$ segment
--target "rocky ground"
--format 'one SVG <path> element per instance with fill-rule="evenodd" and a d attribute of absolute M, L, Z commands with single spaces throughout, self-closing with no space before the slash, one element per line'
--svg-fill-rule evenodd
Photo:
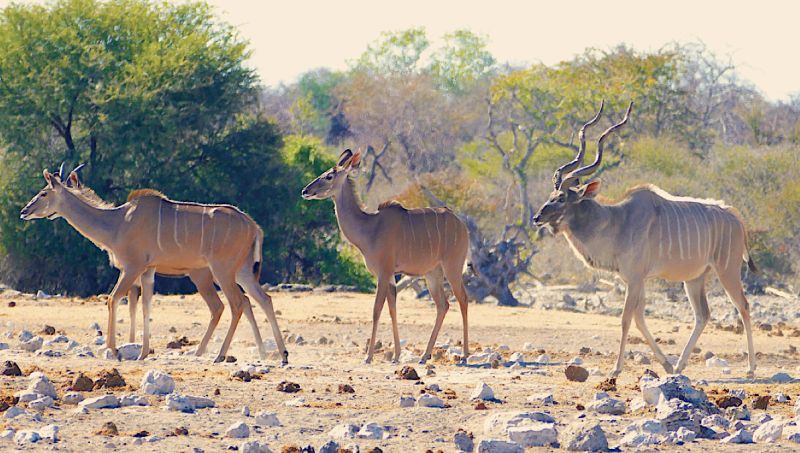
<path fill-rule="evenodd" d="M 246 322 L 240 326 L 230 351 L 236 362 L 211 364 L 228 321 L 226 312 L 209 353 L 197 359 L 190 352 L 204 331 L 209 316 L 199 296 L 156 296 L 152 317 L 154 354 L 142 362 L 103 359 L 106 310 L 102 298 L 83 299 L 26 295 L 9 289 L 0 291 L 0 358 L 3 363 L 0 384 L 0 449 L 87 451 L 148 449 L 155 451 L 291 451 L 290 446 L 326 451 L 458 451 L 514 451 L 565 448 L 675 451 L 729 451 L 739 448 L 736 443 L 757 442 L 760 451 L 781 451 L 798 447 L 800 427 L 795 426 L 795 402 L 800 396 L 797 345 L 800 341 L 800 323 L 795 322 L 798 300 L 753 295 L 759 368 L 754 379 L 745 379 L 744 337 L 738 333 L 731 305 L 720 295 L 711 295 L 713 320 L 700 340 L 684 377 L 667 377 L 634 330 L 624 372 L 615 383 L 603 382 L 616 357 L 622 296 L 609 288 L 561 288 L 531 289 L 532 307 L 502 308 L 485 304 L 470 304 L 471 347 L 475 353 L 466 366 L 455 365 L 460 352 L 461 322 L 456 303 L 446 318 L 435 357 L 428 366 L 416 364 L 430 333 L 435 311 L 430 303 L 402 292 L 398 306 L 404 363 L 393 364 L 383 358 L 392 340 L 386 312 L 380 330 L 381 349 L 373 365 L 363 365 L 364 345 L 370 331 L 372 296 L 363 294 L 314 292 L 273 292 L 280 325 L 289 343 L 290 366 L 279 367 L 277 358 L 259 362 Z M 691 309 L 680 293 L 650 293 L 648 324 L 667 354 L 678 355 L 691 330 Z M 119 308 L 118 343 L 126 344 L 128 325 L 127 306 Z M 262 336 L 269 340 L 269 328 L 261 315 Z M 135 356 L 136 344 L 122 350 Z"/>

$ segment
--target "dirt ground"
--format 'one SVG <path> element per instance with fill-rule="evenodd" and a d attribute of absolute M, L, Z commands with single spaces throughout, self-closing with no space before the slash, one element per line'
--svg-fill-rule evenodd
<path fill-rule="evenodd" d="M 280 325 L 286 335 L 302 335 L 306 345 L 288 344 L 290 367 L 280 367 L 277 360 L 258 361 L 248 324 L 241 322 L 229 353 L 239 360 L 235 363 L 211 364 L 228 323 L 227 310 L 205 356 L 198 358 L 165 348 L 167 342 L 183 335 L 197 342 L 204 331 L 209 316 L 199 296 L 156 296 L 152 314 L 153 354 L 144 362 L 80 358 L 68 353 L 61 357 L 46 357 L 19 350 L 17 336 L 23 328 L 37 334 L 47 323 L 83 345 L 92 345 L 96 334 L 90 326 L 96 322 L 106 331 L 106 308 L 102 299 L 53 298 L 42 300 L 0 292 L 0 341 L 9 343 L 12 348 L 0 352 L 0 358 L 17 362 L 25 374 L 43 370 L 61 393 L 78 371 L 94 377 L 100 370 L 117 367 L 129 385 L 113 392 L 143 394 L 139 389 L 142 376 L 151 368 L 168 372 L 176 381 L 176 393 L 213 398 L 217 407 L 188 414 L 164 410 L 164 397 L 147 395 L 151 406 L 98 410 L 78 415 L 74 407 L 58 402 L 55 408 L 45 410 L 40 422 L 23 417 L 12 420 L 0 419 L 0 430 L 9 426 L 17 429 L 34 428 L 51 423 L 59 424 L 61 441 L 54 445 L 37 444 L 30 449 L 70 451 L 134 450 L 189 451 L 197 447 L 210 452 L 241 445 L 242 440 L 225 438 L 223 433 L 233 422 L 244 421 L 251 429 L 250 439 L 266 441 L 274 452 L 288 445 L 319 447 L 330 439 L 328 432 L 337 424 L 374 422 L 387 427 L 388 439 L 339 441 L 344 446 L 358 444 L 362 452 L 375 445 L 392 452 L 456 451 L 452 436 L 461 427 L 481 439 L 486 418 L 497 411 L 540 410 L 552 413 L 561 429 L 581 415 L 600 420 L 612 447 L 618 444 L 623 429 L 631 420 L 652 417 L 643 411 L 621 416 L 598 415 L 577 410 L 576 404 L 589 404 L 602 375 L 592 375 L 584 384 L 565 380 L 564 364 L 580 354 L 586 368 L 597 367 L 605 373 L 612 368 L 619 342 L 619 321 L 617 317 L 533 308 L 503 308 L 485 304 L 470 304 L 470 335 L 473 350 L 509 346 L 504 356 L 521 350 L 531 362 L 544 350 L 555 363 L 522 368 L 458 366 L 447 360 L 433 361 L 435 376 L 426 376 L 426 367 L 414 364 L 422 381 L 398 380 L 394 373 L 401 365 L 388 363 L 380 352 L 371 366 L 363 364 L 364 346 L 370 331 L 373 296 L 366 294 L 336 293 L 272 293 Z M 795 376 L 800 357 L 790 352 L 780 353 L 800 340 L 790 334 L 794 326 L 784 327 L 786 335 L 756 329 L 755 345 L 759 355 L 757 378 L 745 381 L 744 338 L 740 334 L 715 328 L 712 321 L 697 345 L 703 352 L 711 351 L 730 362 L 732 372 L 726 376 L 719 368 L 707 368 L 700 354 L 695 353 L 685 373 L 694 380 L 707 380 L 706 393 L 719 389 L 745 389 L 749 394 L 782 391 L 793 399 L 788 403 L 769 406 L 769 415 L 791 417 L 794 400 L 800 395 L 800 384 L 770 384 L 769 378 L 780 370 Z M 406 348 L 421 353 L 430 335 L 435 312 L 432 304 L 401 292 L 398 307 L 401 339 L 407 340 Z M 667 354 L 679 354 L 691 328 L 691 324 L 650 318 L 647 323 Z M 400 395 L 418 395 L 433 383 L 443 390 L 434 393 L 443 398 L 445 389 L 455 391 L 456 399 L 446 399 L 447 408 L 400 408 Z M 613 397 L 628 401 L 638 395 L 637 381 L 647 367 L 663 375 L 659 364 L 641 365 L 628 360 Z M 657 447 L 662 451 L 735 451 L 746 447 L 704 440 L 681 446 Z M 461 339 L 461 319 L 457 304 L 452 304 L 438 342 Z M 478 410 L 468 396 L 480 381 L 490 385 L 499 401 L 486 403 L 488 410 Z M 272 368 L 260 378 L 245 383 L 229 375 L 247 364 L 261 363 Z M 241 415 L 246 404 L 253 415 L 265 410 L 276 412 L 283 427 L 257 427 L 254 418 Z M 0 377 L 0 394 L 14 393 L 27 388 L 27 377 Z M 125 305 L 119 308 L 118 344 L 127 343 L 129 311 Z M 527 402 L 528 396 L 551 391 L 558 404 L 540 408 Z M 384 310 L 378 337 L 385 346 L 391 339 L 388 310 Z M 163 439 L 136 447 L 132 434 L 144 430 Z M 106 421 L 113 421 L 121 434 L 113 438 L 96 434 Z M 298 383 L 302 390 L 291 395 L 275 389 L 283 380 Z M 768 446 L 758 445 L 758 451 L 783 451 L 794 446 L 782 441 Z M 255 307 L 264 339 L 272 338 L 263 314 Z M 628 348 L 653 357 L 645 344 L 635 344 Z M 350 384 L 356 393 L 337 393 L 338 384 Z M 172 435 L 177 427 L 186 427 L 189 435 Z M 105 394 L 107 389 L 85 393 L 87 397 Z M 323 335 L 334 344 L 316 344 Z M 298 405 L 286 405 L 300 396 L 305 400 Z M 533 343 L 533 351 L 523 351 L 524 343 Z M 590 348 L 592 352 L 579 354 L 582 347 Z M 14 444 L 0 444 L 0 451 Z"/>

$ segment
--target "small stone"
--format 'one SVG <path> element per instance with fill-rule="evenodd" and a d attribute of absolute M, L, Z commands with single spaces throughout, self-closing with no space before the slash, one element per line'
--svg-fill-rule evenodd
<path fill-rule="evenodd" d="M 117 349 L 117 353 L 120 360 L 137 360 L 141 354 L 142 350 L 142 345 L 134 343 L 128 343 L 122 345 Z"/>
<path fill-rule="evenodd" d="M 255 417 L 255 422 L 258 426 L 267 427 L 273 427 L 282 426 L 275 412 L 270 412 L 264 411 L 259 413 Z"/>
<path fill-rule="evenodd" d="M 715 403 L 718 407 L 722 409 L 726 409 L 730 407 L 738 407 L 742 405 L 742 400 L 738 397 L 730 395 L 724 395 L 716 400 Z"/>
<path fill-rule="evenodd" d="M 416 399 L 412 396 L 401 396 L 400 399 L 399 406 L 402 408 L 412 407 L 416 405 Z"/>
<path fill-rule="evenodd" d="M 40 330 L 40 334 L 51 336 L 55 334 L 56 332 L 55 328 L 52 326 L 48 325 L 44 325 L 41 331 Z"/>
<path fill-rule="evenodd" d="M 119 397 L 120 407 L 137 406 L 149 406 L 149 401 L 144 397 L 132 394 L 127 394 Z"/>
<path fill-rule="evenodd" d="M 788 396 L 781 392 L 778 392 L 773 395 L 773 399 L 777 402 L 780 403 L 785 403 L 789 401 L 790 399 Z"/>
<path fill-rule="evenodd" d="M 238 370 L 231 373 L 231 377 L 240 380 L 244 382 L 250 382 L 252 379 L 252 374 L 245 370 Z"/>
<path fill-rule="evenodd" d="M 78 404 L 80 408 L 95 409 L 116 408 L 121 406 L 117 397 L 113 395 L 104 395 L 101 396 L 85 399 Z"/>
<path fill-rule="evenodd" d="M 329 440 L 329 441 L 322 445 L 319 449 L 319 453 L 337 453 L 340 451 L 340 447 L 338 443 L 337 442 L 333 440 Z"/>
<path fill-rule="evenodd" d="M 62 395 L 62 400 L 63 404 L 76 405 L 82 401 L 83 401 L 85 397 L 82 393 L 78 392 L 69 392 Z"/>
<path fill-rule="evenodd" d="M 757 443 L 771 443 L 779 440 L 783 432 L 783 428 L 784 422 L 781 420 L 774 420 L 763 424 L 753 433 L 752 440 Z"/>
<path fill-rule="evenodd" d="M 793 379 L 788 373 L 782 372 L 778 372 L 772 376 L 771 381 L 777 383 L 789 383 L 794 381 L 794 377 Z"/>
<path fill-rule="evenodd" d="M 197 409 L 210 408 L 215 406 L 215 402 L 208 398 L 185 395 L 180 395 L 172 392 L 171 394 L 167 395 L 165 401 L 165 407 L 169 410 L 178 411 L 188 413 L 194 412 Z"/>
<path fill-rule="evenodd" d="M 495 396 L 493 390 L 490 386 L 483 382 L 477 384 L 470 397 L 471 400 L 477 400 L 490 401 L 495 400 Z"/>
<path fill-rule="evenodd" d="M 243 416 L 248 417 L 252 414 L 251 413 L 249 406 L 245 405 L 244 407 L 243 405 L 241 412 Z"/>
<path fill-rule="evenodd" d="M 433 395 L 427 393 L 420 396 L 417 401 L 417 405 L 420 407 L 441 408 L 445 407 L 443 400 Z"/>
<path fill-rule="evenodd" d="M 602 414 L 621 415 L 625 413 L 626 407 L 625 402 L 605 396 L 595 400 L 587 406 L 588 410 Z"/>
<path fill-rule="evenodd" d="M 749 432 L 743 429 L 739 429 L 733 434 L 721 440 L 722 443 L 741 444 L 746 444 L 753 443 L 753 435 Z"/>
<path fill-rule="evenodd" d="M 616 378 L 607 378 L 595 386 L 595 389 L 606 392 L 613 392 L 617 391 Z"/>
<path fill-rule="evenodd" d="M 250 431 L 248 425 L 241 421 L 233 424 L 225 431 L 225 437 L 230 438 L 246 438 L 250 436 Z"/>
<path fill-rule="evenodd" d="M 371 423 L 364 424 L 361 428 L 356 434 L 356 437 L 362 439 L 370 439 L 377 440 L 382 439 L 384 430 L 383 427 L 376 423 L 370 422 Z"/>
<path fill-rule="evenodd" d="M 524 447 L 516 443 L 503 440 L 493 439 L 482 439 L 478 445 L 478 453 L 524 453 Z"/>
<path fill-rule="evenodd" d="M 713 367 L 724 368 L 729 367 L 727 360 L 714 356 L 712 356 L 706 360 L 706 366 L 709 367 Z"/>
<path fill-rule="evenodd" d="M 282 381 L 277 385 L 277 390 L 282 392 L 289 393 L 294 393 L 298 392 L 302 389 L 299 384 L 287 381 Z"/>
<path fill-rule="evenodd" d="M 459 429 L 454 436 L 454 442 L 457 449 L 461 452 L 469 453 L 473 452 L 474 448 L 474 441 L 472 433 L 468 433 L 462 429 Z"/>
<path fill-rule="evenodd" d="M 111 437 L 119 435 L 118 428 L 114 423 L 109 421 L 109 422 L 104 423 L 100 430 L 95 433 L 98 435 L 107 436 Z"/>
<path fill-rule="evenodd" d="M 541 354 L 536 358 L 534 362 L 541 364 L 549 364 L 551 360 L 550 356 L 547 354 Z"/>
<path fill-rule="evenodd" d="M 771 399 L 771 395 L 765 395 L 755 398 L 752 404 L 754 409 L 766 410 L 768 407 Z"/>
<path fill-rule="evenodd" d="M 589 374 L 586 369 L 578 365 L 569 365 L 565 370 L 566 377 L 569 381 L 576 382 L 585 382 L 588 378 Z"/>
<path fill-rule="evenodd" d="M 104 370 L 99 373 L 99 377 L 95 380 L 94 389 L 109 388 L 123 387 L 127 385 L 124 379 L 116 368 L 109 370 Z"/>
<path fill-rule="evenodd" d="M 177 436 L 184 436 L 189 434 L 189 432 L 187 428 L 182 426 L 180 427 L 176 427 L 173 431 L 173 433 Z"/>
<path fill-rule="evenodd" d="M 36 336 L 28 340 L 20 343 L 20 348 L 28 352 L 34 352 L 41 348 L 43 344 L 43 340 L 40 336 Z"/>
<path fill-rule="evenodd" d="M 351 385 L 347 384 L 339 384 L 338 386 L 338 390 L 337 390 L 339 394 L 346 393 L 355 393 L 354 389 Z"/>
<path fill-rule="evenodd" d="M 29 409 L 39 412 L 43 412 L 47 408 L 53 407 L 55 401 L 49 396 L 41 396 L 41 397 L 29 402 L 28 405 Z"/>
<path fill-rule="evenodd" d="M 568 426 L 561 436 L 562 440 L 561 443 L 562 447 L 569 451 L 588 451 L 595 452 L 608 450 L 608 441 L 605 433 L 599 423 L 595 422 L 578 422 Z"/>
<path fill-rule="evenodd" d="M 474 409 L 477 410 L 487 410 L 488 408 L 484 402 L 483 401 L 479 401 L 475 406 Z"/>
<path fill-rule="evenodd" d="M 80 372 L 75 378 L 70 386 L 70 390 L 77 392 L 84 392 L 91 391 L 94 386 L 94 381 L 82 372 Z"/>
<path fill-rule="evenodd" d="M 22 373 L 19 367 L 15 362 L 11 361 L 4 361 L 2 372 L 0 372 L 3 376 L 22 376 Z"/>
<path fill-rule="evenodd" d="M 159 370 L 151 370 L 146 373 L 141 382 L 141 389 L 145 394 L 156 395 L 164 395 L 172 393 L 174 391 L 175 385 L 174 379 L 167 373 Z"/>
<path fill-rule="evenodd" d="M 237 358 L 233 356 L 229 355 L 227 356 L 226 356 L 224 361 L 227 363 L 235 363 L 237 360 Z"/>
<path fill-rule="evenodd" d="M 554 424 L 550 423 L 536 422 L 529 423 L 514 427 L 509 427 L 507 431 L 509 439 L 523 447 L 528 447 L 551 446 L 557 443 L 557 432 Z"/>
<path fill-rule="evenodd" d="M 251 440 L 241 444 L 238 450 L 242 453 L 272 453 L 272 451 L 267 444 L 257 440 Z"/>
<path fill-rule="evenodd" d="M 418 380 L 420 379 L 416 371 L 413 367 L 409 366 L 404 366 L 395 372 L 399 379 L 408 380 Z"/>
<path fill-rule="evenodd" d="M 40 372 L 35 372 L 30 375 L 30 382 L 27 391 L 45 395 L 55 399 L 58 397 L 54 386 L 44 374 Z"/>
<path fill-rule="evenodd" d="M 12 419 L 17 417 L 17 416 L 29 414 L 26 410 L 15 406 L 13 406 L 9 408 L 4 412 L 3 413 L 3 417 L 7 419 Z"/>
<path fill-rule="evenodd" d="M 360 431 L 360 427 L 358 425 L 350 424 L 340 424 L 331 429 L 328 434 L 331 437 L 339 439 L 350 439 L 354 438 L 356 434 Z"/>

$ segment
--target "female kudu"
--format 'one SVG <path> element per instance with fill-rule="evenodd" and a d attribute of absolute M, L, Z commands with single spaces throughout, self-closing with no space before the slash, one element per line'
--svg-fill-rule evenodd
<path fill-rule="evenodd" d="M 41 218 L 54 219 L 62 217 L 84 236 L 109 254 L 111 264 L 120 270 L 120 276 L 108 300 L 108 348 L 116 353 L 116 310 L 119 300 L 141 278 L 143 292 L 144 338 L 141 360 L 149 353 L 149 315 L 154 275 L 157 269 L 165 273 L 180 274 L 207 269 L 220 285 L 231 307 L 232 321 L 216 361 L 222 361 L 230 344 L 240 317 L 244 313 L 250 324 L 262 358 L 267 357 L 250 304 L 237 285 L 258 302 L 267 315 L 284 362 L 288 356 L 283 343 L 269 296 L 264 293 L 252 271 L 261 261 L 262 230 L 251 218 L 233 206 L 174 202 L 154 191 L 117 207 L 104 203 L 87 188 L 77 186 L 77 175 L 74 171 L 69 174 L 72 185 L 62 182 L 63 168 L 57 174 L 42 172 L 47 184 L 21 211 L 21 219 L 26 220 Z"/>
<path fill-rule="evenodd" d="M 557 233 L 562 232 L 575 252 L 588 266 L 615 272 L 626 282 L 627 289 L 622 319 L 622 334 L 617 362 L 610 376 L 615 378 L 622 370 L 625 347 L 632 318 L 667 373 L 673 373 L 673 368 L 647 328 L 644 318 L 645 299 L 644 283 L 647 278 L 657 277 L 672 281 L 682 281 L 695 314 L 694 329 L 674 369 L 678 374 L 685 368 L 692 350 L 709 319 L 710 313 L 704 287 L 706 278 L 712 269 L 716 272 L 722 285 L 741 316 L 746 334 L 749 360 L 748 376 L 753 376 L 756 367 L 748 302 L 743 291 L 740 276 L 742 259 L 755 271 L 754 265 L 748 254 L 746 230 L 737 212 L 719 201 L 673 196 L 652 185 L 636 187 L 629 190 L 621 201 L 611 204 L 594 201 L 600 186 L 599 179 L 581 185 L 579 178 L 593 174 L 602 162 L 604 141 L 610 133 L 623 126 L 628 120 L 632 104 L 621 122 L 607 129 L 599 139 L 596 159 L 592 164 L 576 169 L 582 162 L 585 149 L 584 132 L 587 127 L 598 121 L 603 109 L 602 103 L 597 115 L 582 127 L 579 134 L 580 148 L 575 159 L 559 168 L 554 175 L 555 190 L 533 219 L 539 225 L 547 224 Z"/>
<path fill-rule="evenodd" d="M 447 208 L 406 209 L 396 201 L 381 204 L 377 212 L 365 212 L 357 198 L 353 181 L 349 174 L 360 165 L 360 152 L 355 154 L 348 149 L 341 154 L 338 164 L 321 175 L 302 190 L 302 197 L 308 200 L 333 198 L 338 224 L 345 238 L 359 249 L 369 270 L 377 279 L 377 288 L 373 314 L 372 332 L 365 362 L 370 363 L 373 356 L 378 324 L 384 302 L 387 298 L 393 331 L 395 360 L 400 356 L 400 342 L 396 313 L 396 290 L 394 278 L 395 273 L 404 273 L 410 275 L 424 275 L 437 309 L 435 324 L 425 352 L 420 363 L 425 363 L 431 356 L 433 347 L 449 305 L 443 284 L 446 277 L 459 303 L 463 325 L 463 344 L 464 360 L 469 354 L 467 308 L 467 294 L 462 279 L 462 272 L 468 252 L 469 244 L 468 230 L 463 222 Z"/>

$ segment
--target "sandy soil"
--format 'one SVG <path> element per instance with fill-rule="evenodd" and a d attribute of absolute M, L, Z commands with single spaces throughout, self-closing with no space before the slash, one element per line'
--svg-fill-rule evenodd
<path fill-rule="evenodd" d="M 74 406 L 60 404 L 45 411 L 40 422 L 22 417 L 10 421 L 0 418 L 0 432 L 5 425 L 24 430 L 56 422 L 61 428 L 61 441 L 55 445 L 36 444 L 33 449 L 72 451 L 99 451 L 112 446 L 121 451 L 138 449 L 131 434 L 145 430 L 164 439 L 140 448 L 159 451 L 224 450 L 243 441 L 223 438 L 226 428 L 239 420 L 251 425 L 251 439 L 266 440 L 274 452 L 289 444 L 318 447 L 329 439 L 328 431 L 338 424 L 375 422 L 391 427 L 389 439 L 342 441 L 343 446 L 358 444 L 362 451 L 378 445 L 385 451 L 455 451 L 453 436 L 459 427 L 474 433 L 476 440 L 482 437 L 484 420 L 495 411 L 543 410 L 551 413 L 563 428 L 581 414 L 600 420 L 612 446 L 618 443 L 623 429 L 631 420 L 649 417 L 646 413 L 600 416 L 575 409 L 577 403 L 588 404 L 602 376 L 592 376 L 584 383 L 568 382 L 564 375 L 564 364 L 588 346 L 593 352 L 582 355 L 586 368 L 598 367 L 606 373 L 612 367 L 619 341 L 619 321 L 617 317 L 533 308 L 501 308 L 489 305 L 470 304 L 472 349 L 508 345 L 507 355 L 530 343 L 547 352 L 556 364 L 519 369 L 458 366 L 443 360 L 433 362 L 435 376 L 425 376 L 425 366 L 414 365 L 422 377 L 422 382 L 398 380 L 393 374 L 400 366 L 385 361 L 380 353 L 372 365 L 363 365 L 363 347 L 370 332 L 372 295 L 341 293 L 273 293 L 280 326 L 288 334 L 303 335 L 307 345 L 289 344 L 291 366 L 279 367 L 276 360 L 261 362 L 272 367 L 261 379 L 245 382 L 230 378 L 230 373 L 258 360 L 247 324 L 241 323 L 229 353 L 238 358 L 238 363 L 211 364 L 228 321 L 227 310 L 205 357 L 197 358 L 164 348 L 168 341 L 184 335 L 195 341 L 201 337 L 209 316 L 199 296 L 156 296 L 152 317 L 154 355 L 143 362 L 115 362 L 98 358 L 44 357 L 19 350 L 16 335 L 24 328 L 36 333 L 47 323 L 83 345 L 91 345 L 96 333 L 89 326 L 96 321 L 105 331 L 106 309 L 102 300 L 63 298 L 37 300 L 27 295 L 12 295 L 0 292 L 0 339 L 12 347 L 0 352 L 2 359 L 16 361 L 26 374 L 41 369 L 61 391 L 80 370 L 93 377 L 102 369 L 118 367 L 129 386 L 114 393 L 138 392 L 142 376 L 150 369 L 164 370 L 174 376 L 178 393 L 214 398 L 218 406 L 188 414 L 163 410 L 163 397 L 148 396 L 151 406 L 89 411 L 76 415 Z M 705 391 L 728 388 L 763 394 L 781 391 L 792 397 L 791 403 L 771 405 L 769 415 L 791 417 L 793 400 L 800 395 L 799 384 L 770 384 L 768 378 L 780 370 L 794 375 L 800 360 L 796 354 L 779 352 L 800 341 L 791 335 L 793 326 L 784 327 L 785 335 L 757 330 L 755 340 L 760 362 L 756 380 L 745 380 L 744 336 L 713 327 L 711 323 L 697 345 L 704 351 L 709 350 L 730 361 L 732 373 L 725 376 L 719 368 L 706 368 L 700 354 L 695 354 L 686 372 L 692 379 L 706 379 Z M 429 338 L 435 311 L 432 304 L 402 292 L 398 306 L 401 338 L 408 340 L 406 348 L 420 352 Z M 455 391 L 456 399 L 445 400 L 451 408 L 399 408 L 400 395 L 417 395 L 432 383 Z M 691 330 L 689 323 L 649 319 L 648 325 L 655 336 L 674 345 L 663 344 L 665 352 L 678 355 Z M 638 365 L 629 360 L 612 396 L 627 401 L 639 394 L 635 384 L 646 368 L 665 374 L 658 364 Z M 488 410 L 477 410 L 468 396 L 479 381 L 490 385 L 500 401 L 487 403 Z M 447 315 L 439 341 L 461 339 L 460 317 L 456 303 Z M 263 410 L 276 411 L 283 427 L 254 428 L 255 419 L 241 415 L 245 404 L 253 415 Z M 706 440 L 679 447 L 683 451 L 731 451 L 743 448 Z M 1 377 L 0 395 L 26 389 L 28 378 Z M 559 405 L 538 408 L 526 402 L 529 395 L 551 391 Z M 128 313 L 124 306 L 119 309 L 118 343 L 127 343 Z M 299 383 L 303 391 L 292 395 L 276 391 L 277 383 L 286 380 Z M 391 341 L 388 313 L 385 309 L 378 336 L 385 345 Z M 107 420 L 115 423 L 121 436 L 109 437 L 95 434 Z M 793 446 L 783 441 L 769 446 L 758 445 L 759 451 L 782 451 Z M 355 394 L 337 394 L 338 384 L 351 384 Z M 636 343 L 628 348 L 652 356 L 646 345 Z M 262 336 L 272 338 L 265 319 L 260 313 Z M 284 404 L 300 396 L 306 399 L 301 407 Z M 332 345 L 313 344 L 322 336 L 334 341 Z M 187 427 L 188 435 L 170 435 L 178 427 Z M 525 352 L 527 360 L 533 360 L 540 352 Z M 106 390 L 87 392 L 86 397 L 104 394 Z M 675 446 L 663 446 L 662 451 L 675 451 Z M 558 298 L 557 294 L 542 295 L 537 298 Z"/>

